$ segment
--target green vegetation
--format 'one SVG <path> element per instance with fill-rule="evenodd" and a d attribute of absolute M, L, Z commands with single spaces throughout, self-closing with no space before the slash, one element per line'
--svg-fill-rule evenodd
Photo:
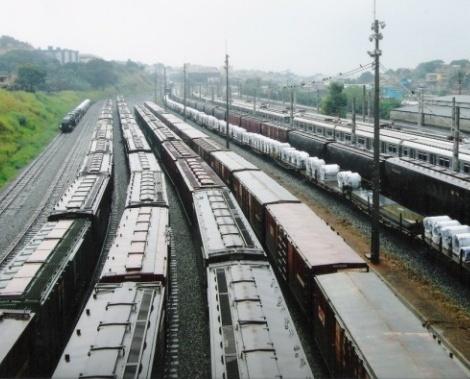
<path fill-rule="evenodd" d="M 343 92 L 344 84 L 332 82 L 329 87 L 328 95 L 322 100 L 321 105 L 321 109 L 324 114 L 342 117 L 346 117 L 347 107 L 347 95 Z"/>
<path fill-rule="evenodd" d="M 70 92 L 62 92 L 50 95 L 40 93 L 10 92 L 0 89 L 0 188 L 9 180 L 15 176 L 18 170 L 22 168 L 40 152 L 43 148 L 58 132 L 58 124 L 64 114 L 79 103 L 83 98 L 82 94 Z"/>

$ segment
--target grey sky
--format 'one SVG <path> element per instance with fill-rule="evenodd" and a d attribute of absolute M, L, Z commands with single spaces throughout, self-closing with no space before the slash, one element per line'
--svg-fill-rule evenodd
<path fill-rule="evenodd" d="M 222 66 L 224 58 L 226 38 L 232 65 L 236 68 L 253 68 L 269 70 L 290 70 L 302 74 L 324 73 L 331 74 L 348 70 L 371 61 L 366 52 L 372 47 L 368 39 L 372 17 L 372 0 L 132 0 L 1 0 L 0 34 L 7 34 L 41 47 L 52 45 L 76 49 L 108 59 L 123 60 L 129 58 L 147 63 L 158 61 L 173 65 L 179 65 L 186 61 L 200 64 Z M 383 64 L 390 68 L 415 66 L 418 62 L 438 58 L 448 60 L 470 57 L 470 34 L 467 29 L 470 12 L 470 0 L 377 0 L 377 15 L 388 24 L 384 31 L 383 50 Z"/>

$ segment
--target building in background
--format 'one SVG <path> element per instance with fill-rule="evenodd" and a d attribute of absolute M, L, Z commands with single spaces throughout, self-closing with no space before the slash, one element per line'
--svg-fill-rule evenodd
<path fill-rule="evenodd" d="M 61 63 L 59 64 L 74 63 L 78 63 L 80 62 L 80 58 L 79 51 L 76 50 L 64 49 L 58 47 L 54 48 L 52 46 L 48 46 L 48 48 L 44 50 L 41 50 L 44 54 L 59 61 Z"/>

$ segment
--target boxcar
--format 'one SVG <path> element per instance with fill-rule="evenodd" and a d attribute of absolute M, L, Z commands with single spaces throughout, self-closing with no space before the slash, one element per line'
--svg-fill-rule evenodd
<path fill-rule="evenodd" d="M 284 203 L 299 203 L 298 199 L 264 172 L 260 171 L 241 171 L 233 174 L 233 192 L 243 211 L 247 217 L 256 233 L 262 242 L 266 239 L 264 237 L 265 229 L 265 208 L 267 204 Z"/>
<path fill-rule="evenodd" d="M 215 189 L 197 191 L 193 194 L 194 210 L 199 232 L 198 237 L 204 261 L 206 265 L 209 263 L 239 259 L 265 260 L 266 256 L 261 245 L 231 192 L 226 188 L 217 188 Z"/>
<path fill-rule="evenodd" d="M 166 181 L 163 172 L 159 171 L 143 171 L 141 172 L 135 172 L 131 174 L 127 191 L 126 208 L 145 206 L 153 206 L 168 207 L 169 205 L 166 190 Z"/>
<path fill-rule="evenodd" d="M 433 215 L 444 214 L 456 219 L 463 223 L 470 224 L 470 177 L 468 174 L 456 173 L 444 168 L 432 165 L 428 163 L 404 157 L 400 158 L 396 157 L 388 159 L 385 163 L 385 174 L 387 178 L 387 190 L 394 199 L 400 203 L 426 215 Z"/>
<path fill-rule="evenodd" d="M 242 116 L 240 126 L 247 130 L 248 132 L 257 133 L 257 134 L 261 133 L 261 122 L 259 119 L 252 117 L 246 116 Z"/>
<path fill-rule="evenodd" d="M 135 172 L 146 171 L 162 171 L 153 153 L 143 152 L 134 153 L 128 154 L 129 175 Z"/>
<path fill-rule="evenodd" d="M 288 137 L 288 141 L 290 145 L 294 147 L 298 150 L 307 152 L 310 156 L 314 157 L 325 158 L 327 146 L 332 140 L 309 133 L 294 130 L 289 132 Z"/>
<path fill-rule="evenodd" d="M 313 307 L 312 299 L 314 276 L 344 269 L 367 269 L 367 263 L 353 251 L 336 232 L 335 232 L 304 203 L 290 204 L 268 204 L 266 208 L 265 244 L 274 266 L 279 272 L 284 281 L 289 285 L 296 299 L 306 314 L 311 316 Z"/>
<path fill-rule="evenodd" d="M 241 125 L 241 121 L 242 115 L 238 113 L 230 112 L 229 115 L 229 123 L 234 125 L 239 126 Z"/>
<path fill-rule="evenodd" d="M 374 273 L 342 272 L 315 277 L 314 294 L 316 305 L 313 315 L 314 319 L 314 334 L 332 377 L 387 378 L 460 378 L 469 376 L 456 360 L 451 358 L 444 349 L 423 326 L 421 322 L 390 290 Z"/>
<path fill-rule="evenodd" d="M 210 165 L 224 182 L 233 190 L 233 174 L 236 172 L 254 170 L 260 171 L 257 167 L 236 153 L 231 151 L 223 151 L 221 152 L 215 152 L 210 155 L 209 161 Z"/>
<path fill-rule="evenodd" d="M 281 142 L 288 142 L 288 137 L 289 129 L 286 127 L 267 122 L 263 122 L 261 125 L 261 134 L 267 137 L 277 140 Z"/>
<path fill-rule="evenodd" d="M 100 282 L 113 282 L 130 281 L 149 282 L 160 281 L 166 283 L 169 247 L 167 235 L 167 230 L 169 223 L 169 212 L 167 208 L 161 207 L 141 207 L 125 209 L 114 240 L 107 257 L 100 278 Z"/>
<path fill-rule="evenodd" d="M 227 150 L 209 137 L 207 138 L 200 138 L 193 140 L 193 148 L 197 154 L 201 156 L 206 162 L 209 162 L 210 160 L 211 153 L 222 151 L 226 151 Z"/>
<path fill-rule="evenodd" d="M 46 377 L 50 375 L 63 348 L 68 334 L 77 315 L 85 291 L 95 267 L 97 244 L 92 234 L 90 221 L 83 219 L 78 220 L 64 220 L 47 222 L 24 248 L 15 256 L 11 262 L 0 271 L 0 308 L 5 316 L 0 319 L 1 355 L 7 360 L 0 362 L 0 372 L 9 377 L 17 376 L 18 372 L 10 371 L 20 368 L 23 376 L 37 376 Z M 23 320 L 22 326 L 15 323 L 19 330 L 10 330 L 12 323 L 4 320 L 11 320 L 10 310 L 23 313 L 16 315 L 17 320 Z M 8 336 L 18 332 L 22 337 L 17 339 Z M 35 313 L 35 317 L 30 319 L 30 311 Z M 26 340 L 31 343 L 26 346 Z M 28 356 L 35 359 L 28 360 Z M 6 344 L 12 342 L 12 346 Z"/>
<path fill-rule="evenodd" d="M 165 288 L 159 283 L 141 283 L 125 282 L 117 284 L 98 284 L 90 297 L 58 364 L 53 377 L 58 378 L 107 378 L 111 377 L 120 378 L 146 378 L 163 377 L 163 357 L 165 345 L 164 315 L 165 299 Z"/>
<path fill-rule="evenodd" d="M 176 187 L 177 187 L 185 209 L 189 218 L 193 220 L 192 215 L 193 203 L 192 194 L 197 191 L 202 190 L 216 188 L 221 188 L 225 187 L 224 183 L 221 180 L 209 166 L 199 157 L 195 158 L 179 159 L 176 163 L 176 169 L 174 182 Z"/>
<path fill-rule="evenodd" d="M 209 318 L 212 373 L 212 378 L 314 378 L 305 356 L 297 333 L 277 281 L 268 263 L 244 261 L 213 264 L 207 268 Z"/>
<path fill-rule="evenodd" d="M 166 169 L 168 174 L 175 185 L 175 180 L 177 173 L 176 166 L 176 162 L 180 159 L 195 158 L 199 158 L 198 154 L 188 147 L 184 142 L 180 141 L 170 141 L 162 143 L 161 156 L 161 161 L 163 165 Z"/>

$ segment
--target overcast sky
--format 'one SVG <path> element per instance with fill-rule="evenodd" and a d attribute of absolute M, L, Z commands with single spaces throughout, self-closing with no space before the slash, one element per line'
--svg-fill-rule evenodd
<path fill-rule="evenodd" d="M 147 63 L 161 62 L 172 65 L 181 65 L 184 61 L 205 65 L 222 66 L 224 58 L 226 39 L 232 65 L 237 69 L 290 70 L 300 74 L 335 74 L 369 62 L 367 51 L 372 46 L 368 39 L 372 17 L 372 0 L 82 0 L 78 1 L 60 0 L 1 0 L 0 34 L 6 34 L 31 43 L 37 47 L 60 46 L 98 55 L 106 59 L 126 60 L 131 59 Z M 377 0 L 377 16 L 388 24 L 383 32 L 383 63 L 388 68 L 413 67 L 420 62 L 437 58 L 448 60 L 470 57 L 470 34 L 468 30 L 470 10 L 470 0 Z"/>

